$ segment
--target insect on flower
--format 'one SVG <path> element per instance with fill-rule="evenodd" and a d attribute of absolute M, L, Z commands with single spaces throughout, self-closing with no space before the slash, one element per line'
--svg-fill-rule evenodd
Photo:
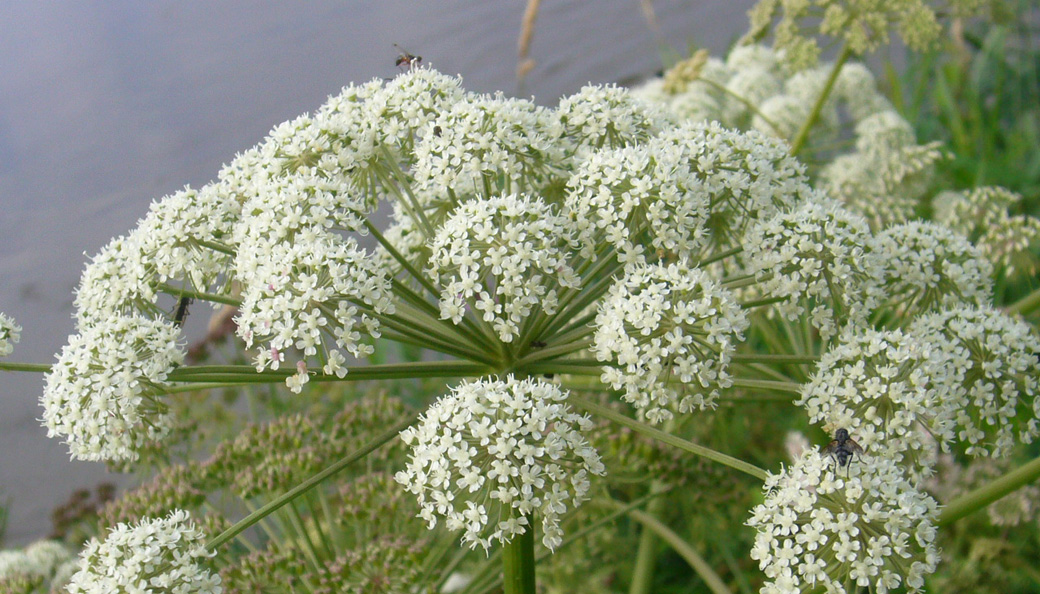
<path fill-rule="evenodd" d="M 422 61 L 422 57 L 414 55 L 406 51 L 398 45 L 394 43 L 394 47 L 398 49 L 400 52 L 394 64 L 398 67 L 404 66 L 409 69 L 419 66 Z"/>
<path fill-rule="evenodd" d="M 847 478 L 852 459 L 858 454 L 863 454 L 864 450 L 855 440 L 851 439 L 848 431 L 843 428 L 838 428 L 835 434 L 835 438 L 824 448 L 823 453 L 831 456 L 839 467 L 846 467 L 847 471 Z"/>
<path fill-rule="evenodd" d="M 188 314 L 188 306 L 192 303 L 193 299 L 190 297 L 181 297 L 178 302 L 178 306 L 173 319 L 175 325 L 181 328 Z"/>

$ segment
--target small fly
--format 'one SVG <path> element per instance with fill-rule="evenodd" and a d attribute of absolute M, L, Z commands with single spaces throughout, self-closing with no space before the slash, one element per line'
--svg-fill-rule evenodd
<path fill-rule="evenodd" d="M 188 314 L 188 308 L 193 300 L 191 297 L 181 297 L 178 302 L 178 306 L 173 319 L 175 325 L 181 328 Z"/>
<path fill-rule="evenodd" d="M 395 62 L 395 66 L 400 67 L 404 66 L 409 69 L 419 66 L 422 61 L 422 57 L 411 54 L 396 44 L 393 46 L 398 49 L 400 53 Z"/>
<path fill-rule="evenodd" d="M 831 456 L 839 467 L 846 467 L 847 471 L 847 478 L 851 462 L 857 454 L 862 455 L 864 451 L 862 447 L 854 440 L 850 436 L 848 431 L 843 428 L 838 428 L 835 434 L 835 438 L 824 448 L 823 453 Z"/>

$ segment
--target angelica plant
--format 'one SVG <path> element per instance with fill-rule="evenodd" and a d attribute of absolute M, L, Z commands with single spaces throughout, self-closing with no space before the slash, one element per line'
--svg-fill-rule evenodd
<path fill-rule="evenodd" d="M 49 434 L 64 440 L 74 458 L 130 465 L 180 436 L 178 395 L 237 387 L 292 396 L 251 399 L 260 418 L 192 460 L 163 458 L 166 468 L 101 511 L 98 538 L 86 546 L 71 592 L 165 588 L 188 592 L 493 591 L 534 593 L 539 579 L 581 579 L 566 551 L 580 542 L 596 555 L 635 549 L 630 578 L 637 592 L 649 587 L 657 538 L 669 543 L 713 590 L 727 581 L 680 532 L 701 519 L 677 485 L 696 485 L 696 496 L 710 501 L 760 568 L 763 591 L 920 589 L 940 564 L 936 527 L 982 506 L 984 495 L 961 494 L 943 519 L 936 498 L 919 488 L 944 455 L 1001 457 L 1037 437 L 1036 334 L 993 304 L 993 270 L 1008 263 L 943 223 L 910 221 L 938 148 L 918 145 L 861 66 L 839 62 L 823 69 L 794 71 L 779 51 L 755 45 L 733 51 L 725 62 L 700 55 L 643 93 L 591 85 L 550 109 L 526 100 L 466 92 L 458 78 L 414 66 L 393 79 L 346 87 L 314 112 L 275 127 L 259 145 L 238 155 L 201 189 L 186 188 L 153 204 L 136 229 L 114 240 L 88 263 L 75 297 L 77 332 L 47 372 L 42 415 Z M 184 298 L 235 308 L 235 355 L 228 365 L 189 362 L 177 309 Z M 829 458 L 810 446 L 776 474 L 757 466 L 779 462 L 788 428 L 820 437 L 845 429 L 865 448 L 859 459 Z M 854 118 L 855 151 L 832 156 L 825 144 L 841 136 L 845 117 Z M 1040 469 L 1028 464 L 984 497 L 1005 494 Z M 371 362 L 392 343 L 418 354 L 400 362 Z M 18 328 L 0 316 L 0 355 L 17 339 Z M 641 526 L 634 538 L 610 524 L 622 516 Z M 831 161 L 804 165 L 796 156 L 804 148 Z M 669 524 L 669 501 L 692 513 Z M 693 112 L 724 121 L 688 121 Z M 0 368 L 43 370 L 4 362 Z"/>

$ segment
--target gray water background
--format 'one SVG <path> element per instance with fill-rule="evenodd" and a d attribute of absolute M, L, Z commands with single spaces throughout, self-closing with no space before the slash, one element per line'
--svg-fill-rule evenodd
<path fill-rule="evenodd" d="M 24 2 L 0 1 L 0 309 L 23 325 L 22 340 L 9 360 L 50 364 L 73 330 L 72 291 L 87 260 L 113 237 L 131 230 L 151 202 L 188 184 L 197 187 L 213 179 L 222 164 L 260 140 L 276 124 L 316 108 L 345 84 L 395 75 L 396 43 L 448 74 L 461 74 L 467 90 L 534 97 L 538 103 L 550 106 L 587 83 L 634 83 L 661 69 L 661 45 L 683 53 L 692 43 L 720 54 L 744 31 L 750 1 L 653 1 L 661 35 L 649 28 L 637 0 L 546 0 L 542 4 L 531 49 L 536 65 L 520 90 L 515 79 L 517 41 L 525 1 L 315 1 L 306 3 L 74 1 Z M 22 545 L 48 533 L 50 512 L 76 489 L 116 480 L 101 464 L 70 461 L 64 444 L 47 437 L 39 422 L 42 375 L 0 372 L 0 501 L 10 501 L 10 518 L 4 546 Z"/>

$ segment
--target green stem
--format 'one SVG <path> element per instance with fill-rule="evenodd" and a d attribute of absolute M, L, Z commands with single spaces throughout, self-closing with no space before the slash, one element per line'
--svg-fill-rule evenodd
<path fill-rule="evenodd" d="M 852 56 L 852 49 L 846 44 L 835 62 L 821 93 L 805 121 L 791 144 L 790 154 L 795 157 L 804 147 L 809 137 L 810 129 L 815 125 L 830 94 L 844 64 Z"/>
<path fill-rule="evenodd" d="M 758 390 L 768 390 L 786 392 L 796 394 L 801 394 L 801 385 L 793 382 L 787 382 L 767 380 L 741 379 L 734 379 L 731 387 L 738 388 L 746 388 Z"/>
<path fill-rule="evenodd" d="M 1011 305 L 1006 307 L 1006 312 L 1013 315 L 1016 314 L 1025 316 L 1030 314 L 1040 308 L 1040 289 L 1038 289 Z"/>
<path fill-rule="evenodd" d="M 197 291 L 191 291 L 165 283 L 160 283 L 157 288 L 162 291 L 168 294 L 180 297 L 185 297 L 198 300 L 220 303 L 237 307 L 242 305 L 242 300 L 229 296 L 216 294 Z"/>
<path fill-rule="evenodd" d="M 629 594 L 645 594 L 652 591 L 653 576 L 656 563 L 656 538 L 652 531 L 645 529 L 640 532 L 632 578 L 629 589 Z M 648 504 L 648 509 L 653 513 L 659 513 L 662 506 L 662 499 L 655 499 Z M 650 491 L 655 491 L 659 486 L 656 480 Z"/>
<path fill-rule="evenodd" d="M 938 526 L 945 526 L 984 508 L 993 502 L 1028 484 L 1033 482 L 1040 478 L 1040 456 L 1027 463 L 1009 472 L 985 485 L 955 499 L 943 508 L 938 521 Z"/>
<path fill-rule="evenodd" d="M 685 541 L 677 534 L 650 514 L 641 510 L 635 509 L 628 512 L 629 516 L 643 524 L 645 529 L 644 534 L 653 533 L 669 544 L 691 567 L 701 578 L 712 592 L 716 594 L 732 594 L 721 578 L 690 544 Z"/>
<path fill-rule="evenodd" d="M 216 550 L 225 543 L 283 506 L 317 486 L 330 477 L 371 453 L 383 445 L 397 437 L 400 432 L 414 423 L 417 415 L 413 415 L 401 421 L 385 432 L 350 455 L 346 456 L 289 491 L 268 503 L 239 521 L 209 542 L 206 547 L 210 550 Z"/>
<path fill-rule="evenodd" d="M 505 594 L 536 594 L 534 542 L 534 519 L 532 514 L 526 516 L 528 523 L 527 528 L 524 533 L 515 537 L 503 546 L 503 589 Z"/>
<path fill-rule="evenodd" d="M 316 373 L 311 376 L 311 381 L 327 382 L 417 378 L 426 377 L 475 377 L 487 374 L 491 371 L 488 366 L 477 363 L 461 361 L 428 361 L 391 364 L 367 365 L 347 367 L 348 373 L 342 378 L 332 375 Z M 257 374 L 254 367 L 246 365 L 207 365 L 177 368 L 168 375 L 168 382 L 209 382 L 224 379 L 231 381 L 249 382 L 253 379 L 254 383 L 277 382 L 297 373 L 295 369 L 266 370 Z"/>
<path fill-rule="evenodd" d="M 768 477 L 766 471 L 744 461 L 696 444 L 654 428 L 644 423 L 637 421 L 601 405 L 571 394 L 568 399 L 571 404 L 614 422 L 632 429 L 647 436 L 700 457 L 706 458 L 738 470 L 763 481 Z"/>
<path fill-rule="evenodd" d="M 7 371 L 16 371 L 40 373 L 48 373 L 52 370 L 52 365 L 48 364 L 11 363 L 11 362 L 0 362 L 0 370 Z"/>
<path fill-rule="evenodd" d="M 778 354 L 735 354 L 730 357 L 733 363 L 760 363 L 783 364 L 815 364 L 819 362 L 820 357 L 813 356 Z"/>

